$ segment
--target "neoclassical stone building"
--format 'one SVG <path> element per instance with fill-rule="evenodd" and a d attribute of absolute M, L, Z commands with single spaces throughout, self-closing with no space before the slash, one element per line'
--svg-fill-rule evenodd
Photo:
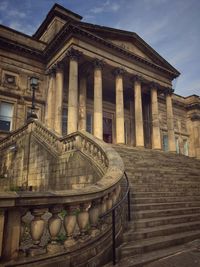
<path fill-rule="evenodd" d="M 26 121 L 31 108 L 32 90 L 30 83 L 31 78 L 36 78 L 38 83 L 35 93 L 35 111 L 39 119 L 49 128 L 61 135 L 69 134 L 78 130 L 85 130 L 108 143 L 124 143 L 129 145 L 169 151 L 200 158 L 200 101 L 199 96 L 193 95 L 186 98 L 173 93 L 172 82 L 180 73 L 163 58 L 141 38 L 135 33 L 124 31 L 83 22 L 81 16 L 55 4 L 33 36 L 29 36 L 1 25 L 0 32 L 0 138 L 4 137 L 10 132 L 23 125 Z"/>

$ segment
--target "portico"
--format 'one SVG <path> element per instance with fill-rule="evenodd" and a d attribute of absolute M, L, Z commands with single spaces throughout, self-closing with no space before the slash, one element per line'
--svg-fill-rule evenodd
<path fill-rule="evenodd" d="M 133 137 L 135 146 L 138 147 L 150 146 L 154 149 L 162 149 L 160 122 L 159 117 L 158 98 L 161 93 L 166 100 L 167 110 L 167 121 L 168 131 L 169 151 L 174 151 L 175 143 L 173 120 L 173 110 L 171 96 L 172 89 L 170 89 L 138 73 L 129 72 L 128 68 L 122 67 L 119 62 L 117 68 L 110 65 L 104 57 L 99 58 L 95 57 L 91 58 L 87 57 L 82 50 L 71 48 L 66 52 L 65 57 L 51 66 L 48 71 L 49 81 L 46 110 L 46 122 L 49 128 L 53 129 L 62 136 L 63 129 L 62 128 L 62 109 L 63 105 L 67 105 L 67 133 L 69 134 L 79 130 L 87 130 L 87 115 L 89 111 L 92 119 L 92 133 L 98 138 L 105 141 L 120 144 L 130 143 L 131 138 Z M 131 120 L 133 119 L 134 130 L 131 130 Z M 63 102 L 65 92 L 67 101 Z M 106 103 L 111 103 L 109 110 Z M 129 126 L 125 127 L 125 121 Z M 134 103 L 130 109 L 131 102 Z M 144 107 L 148 103 L 148 108 Z M 90 109 L 86 108 L 90 104 Z M 107 118 L 105 114 L 110 114 Z M 131 119 L 131 113 L 134 115 Z"/>

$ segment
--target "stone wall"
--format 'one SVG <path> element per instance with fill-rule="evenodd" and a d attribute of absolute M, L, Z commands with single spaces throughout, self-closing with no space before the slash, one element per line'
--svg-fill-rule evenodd
<path fill-rule="evenodd" d="M 33 191 L 57 190 L 72 189 L 81 189 L 88 185 L 95 184 L 100 178 L 100 173 L 94 165 L 84 157 L 82 153 L 77 151 L 67 152 L 61 155 L 56 154 L 50 147 L 32 134 L 28 133 L 20 138 L 15 144 L 2 151 L 2 155 L 0 159 L 0 190 L 7 190 L 9 189 L 18 191 L 19 187 Z"/>

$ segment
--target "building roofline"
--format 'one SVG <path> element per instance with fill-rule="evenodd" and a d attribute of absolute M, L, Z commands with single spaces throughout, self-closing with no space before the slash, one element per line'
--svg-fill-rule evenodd
<path fill-rule="evenodd" d="M 90 28 L 97 29 L 104 31 L 112 32 L 117 34 L 121 34 L 128 37 L 133 38 L 134 38 L 139 41 L 139 42 L 143 44 L 143 46 L 150 50 L 153 55 L 158 57 L 160 61 L 168 65 L 169 67 L 169 68 L 173 69 L 174 73 L 175 71 L 178 77 L 180 74 L 180 72 L 175 68 L 166 60 L 157 52 L 140 37 L 137 33 L 129 31 L 113 28 L 105 26 L 103 26 L 95 24 L 84 22 L 80 22 L 79 25 L 85 26 Z"/>
<path fill-rule="evenodd" d="M 4 25 L 0 24 L 0 28 L 3 28 L 9 31 L 20 35 L 30 39 L 34 41 L 38 42 L 42 44 L 47 45 L 47 43 L 43 41 L 39 40 L 32 36 L 19 31 Z M 1 33 L 0 35 L 1 37 Z"/>
<path fill-rule="evenodd" d="M 50 22 L 53 18 L 53 17 L 57 16 L 65 20 L 70 18 L 72 20 L 76 20 L 80 21 L 82 18 L 83 17 L 78 14 L 73 12 L 56 3 L 55 3 L 51 9 L 47 14 L 45 18 L 42 23 L 37 30 L 33 35 L 34 38 L 39 39 L 44 32 L 48 26 Z M 63 13 L 61 12 L 58 11 L 60 10 L 64 11 L 65 12 Z M 67 14 L 64 14 L 64 13 L 67 13 Z"/>

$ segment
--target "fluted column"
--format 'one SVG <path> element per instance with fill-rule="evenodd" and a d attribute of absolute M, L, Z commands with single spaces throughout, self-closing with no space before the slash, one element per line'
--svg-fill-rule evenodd
<path fill-rule="evenodd" d="M 158 104 L 158 98 L 156 85 L 151 84 L 151 101 L 152 119 L 152 148 L 155 149 L 161 149 L 161 141 L 160 128 L 159 121 Z"/>
<path fill-rule="evenodd" d="M 80 79 L 80 85 L 79 90 L 80 88 L 79 97 L 79 130 L 86 130 L 86 109 L 87 93 L 87 77 L 85 73 Z"/>
<path fill-rule="evenodd" d="M 55 118 L 54 120 L 55 110 L 55 75 L 55 66 L 53 66 L 48 72 L 47 74 L 49 75 L 49 80 L 47 96 L 46 104 L 45 115 L 45 123 L 47 127 L 52 129 L 54 128 L 54 124 Z"/>
<path fill-rule="evenodd" d="M 175 136 L 174 129 L 174 119 L 173 115 L 172 100 L 172 94 L 171 90 L 168 91 L 166 95 L 166 101 L 167 115 L 167 119 L 168 137 L 168 150 L 171 152 L 176 152 Z"/>
<path fill-rule="evenodd" d="M 68 51 L 68 53 L 67 54 L 69 58 L 69 86 L 68 105 L 68 114 L 67 129 L 67 133 L 69 134 L 77 131 L 78 129 L 78 60 L 80 56 L 81 55 L 79 51 L 72 48 Z"/>
<path fill-rule="evenodd" d="M 123 89 L 123 78 L 124 70 L 119 68 L 116 68 L 114 74 L 115 72 L 115 81 L 116 99 L 116 142 L 117 144 L 122 143 L 122 144 L 125 143 L 124 128 L 124 108 Z"/>
<path fill-rule="evenodd" d="M 57 133 L 62 134 L 62 113 L 63 95 L 63 64 L 62 62 L 58 62 L 56 65 L 56 88 L 55 93 L 56 91 L 55 104 L 55 119 L 54 128 Z"/>
<path fill-rule="evenodd" d="M 135 130 L 136 146 L 143 147 L 144 145 L 144 137 L 143 120 L 142 102 L 141 87 L 141 81 L 139 77 L 135 76 L 134 79 L 134 94 L 135 118 Z"/>
<path fill-rule="evenodd" d="M 95 136 L 100 139 L 103 139 L 103 119 L 102 100 L 102 73 L 103 61 L 101 60 L 95 59 L 94 64 L 94 124 L 93 129 L 94 127 L 94 136 Z"/>
<path fill-rule="evenodd" d="M 68 130 L 68 134 L 77 131 L 78 127 L 78 60 L 80 56 L 81 55 L 79 51 L 72 48 L 68 51 L 69 61 L 69 86 L 68 105 L 68 124 L 67 128 Z"/>

